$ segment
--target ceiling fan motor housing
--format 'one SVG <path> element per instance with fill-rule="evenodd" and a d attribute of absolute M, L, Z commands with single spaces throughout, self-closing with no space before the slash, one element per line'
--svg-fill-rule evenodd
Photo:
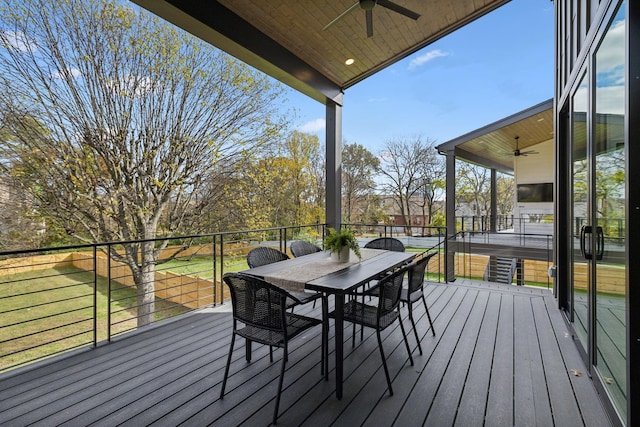
<path fill-rule="evenodd" d="M 375 6 L 377 2 L 377 0 L 360 0 L 359 2 L 361 9 L 366 10 L 372 10 Z"/>

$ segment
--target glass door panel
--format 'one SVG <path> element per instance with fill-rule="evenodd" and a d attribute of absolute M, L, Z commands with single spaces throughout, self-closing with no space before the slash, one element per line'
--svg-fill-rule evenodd
<path fill-rule="evenodd" d="M 595 121 L 593 131 L 595 187 L 595 204 L 596 226 L 594 238 L 595 252 L 594 262 L 596 271 L 595 282 L 595 338 L 596 346 L 595 365 L 601 379 L 624 420 L 626 413 L 626 314 L 625 304 L 626 290 L 625 238 L 626 232 L 625 201 L 625 136 L 624 132 L 625 92 L 624 66 L 625 62 L 625 9 L 623 5 L 609 27 L 595 55 Z"/>
<path fill-rule="evenodd" d="M 589 187 L 588 182 L 587 130 L 588 83 L 586 74 L 572 98 L 572 104 L 573 108 L 571 118 L 572 133 L 571 156 L 571 193 L 572 197 L 571 214 L 572 239 L 570 244 L 571 262 L 572 304 L 574 328 L 585 353 L 588 353 L 589 345 L 588 339 L 589 327 L 589 266 L 583 254 L 586 242 L 586 227 L 590 224 L 588 196 Z"/>

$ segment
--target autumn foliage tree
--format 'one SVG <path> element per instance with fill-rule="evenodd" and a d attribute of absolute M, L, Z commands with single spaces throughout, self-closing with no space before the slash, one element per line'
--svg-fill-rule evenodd
<path fill-rule="evenodd" d="M 9 167 L 31 189 L 36 207 L 76 238 L 88 242 L 123 241 L 155 239 L 160 231 L 166 236 L 180 232 L 196 203 L 214 202 L 216 197 L 201 197 L 208 177 L 219 173 L 278 133 L 279 125 L 273 122 L 276 102 L 283 90 L 266 77 L 149 14 L 119 2 L 103 0 L 1 0 L 0 5 L 0 116 L 5 137 L 3 158 L 9 159 Z M 152 322 L 154 307 L 154 271 L 163 247 L 150 240 L 124 244 L 124 252 L 112 252 L 110 256 L 129 265 L 137 287 L 140 326 Z"/>
<path fill-rule="evenodd" d="M 299 225 L 320 222 L 324 215 L 323 200 L 319 195 L 324 193 L 324 189 L 318 190 L 318 164 L 321 163 L 320 144 L 317 136 L 296 131 L 293 131 L 281 140 L 274 143 L 237 166 L 235 177 L 228 191 L 243 195 L 243 197 L 234 199 L 228 211 L 244 219 L 243 228 L 256 229 L 277 226 Z"/>

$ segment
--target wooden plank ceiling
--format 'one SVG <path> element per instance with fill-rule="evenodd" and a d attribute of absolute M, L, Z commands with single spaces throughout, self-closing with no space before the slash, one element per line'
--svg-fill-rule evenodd
<path fill-rule="evenodd" d="M 132 0 L 138 4 L 260 70 L 323 103 L 329 98 L 339 101 L 342 91 L 502 5 L 509 0 L 469 0 L 461 1 L 439 0 L 392 0 L 398 5 L 411 10 L 421 15 L 416 21 L 378 4 L 373 8 L 373 37 L 367 38 L 365 12 L 359 6 L 327 29 L 322 29 L 347 9 L 355 4 L 356 0 L 223 0 L 213 1 L 191 0 Z M 351 57 L 355 62 L 348 67 L 344 61 Z"/>
<path fill-rule="evenodd" d="M 347 88 L 367 77 L 373 72 L 400 59 L 434 41 L 491 10 L 505 1 L 485 0 L 466 1 L 434 0 L 395 0 L 394 2 L 421 15 L 416 21 L 378 5 L 373 8 L 373 37 L 367 38 L 365 11 L 358 7 L 324 31 L 325 26 L 354 4 L 354 0 L 335 0 L 329 1 L 307 0 L 219 0 L 222 4 L 299 57 L 342 88 Z M 353 65 L 347 66 L 344 61 L 349 58 L 355 59 Z"/>
<path fill-rule="evenodd" d="M 210 0 L 131 0 L 164 19 L 188 31 L 220 49 L 322 103 L 332 100 L 342 105 L 342 95 L 346 89 L 508 2 L 508 0 L 391 0 L 396 4 L 421 15 L 416 21 L 376 3 L 373 9 L 373 37 L 367 37 L 366 12 L 353 0 Z M 551 100 L 535 107 L 443 145 L 455 146 L 456 156 L 507 172 L 513 171 L 515 136 L 519 136 L 519 148 L 523 150 L 530 146 L 553 138 L 553 112 Z M 326 25 L 352 6 L 353 10 L 325 30 Z M 344 63 L 349 57 L 355 60 L 351 66 Z"/>
<path fill-rule="evenodd" d="M 518 136 L 518 148 L 522 151 L 526 151 L 531 147 L 554 138 L 554 127 L 553 100 L 551 99 L 542 103 L 442 144 L 437 147 L 440 152 L 454 150 L 457 157 L 488 167 L 497 169 L 506 172 L 513 172 L 513 168 L 515 156 L 513 154 L 516 148 L 516 136 Z"/>

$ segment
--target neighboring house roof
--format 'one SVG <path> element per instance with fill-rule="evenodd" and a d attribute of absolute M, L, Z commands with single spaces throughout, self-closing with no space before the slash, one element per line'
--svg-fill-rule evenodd
<path fill-rule="evenodd" d="M 451 1 L 447 0 L 399 0 L 396 4 L 420 14 L 420 19 L 413 20 L 377 4 L 372 11 L 373 19 L 373 37 L 367 37 L 365 22 L 366 13 L 351 0 L 314 1 L 280 0 L 223 0 L 213 1 L 191 0 L 133 0 L 134 2 L 254 67 L 323 103 L 327 97 L 341 103 L 342 92 L 346 89 L 508 2 L 504 0 Z M 357 7 L 327 29 L 322 29 L 352 5 Z M 352 66 L 344 65 L 349 56 L 355 60 Z"/>
<path fill-rule="evenodd" d="M 514 157 L 511 153 L 515 150 L 515 136 L 519 137 L 518 141 L 519 149 L 524 150 L 532 146 L 554 138 L 553 98 L 483 127 L 439 145 L 436 149 L 441 153 L 454 150 L 455 156 L 476 164 L 508 173 L 513 173 Z"/>

